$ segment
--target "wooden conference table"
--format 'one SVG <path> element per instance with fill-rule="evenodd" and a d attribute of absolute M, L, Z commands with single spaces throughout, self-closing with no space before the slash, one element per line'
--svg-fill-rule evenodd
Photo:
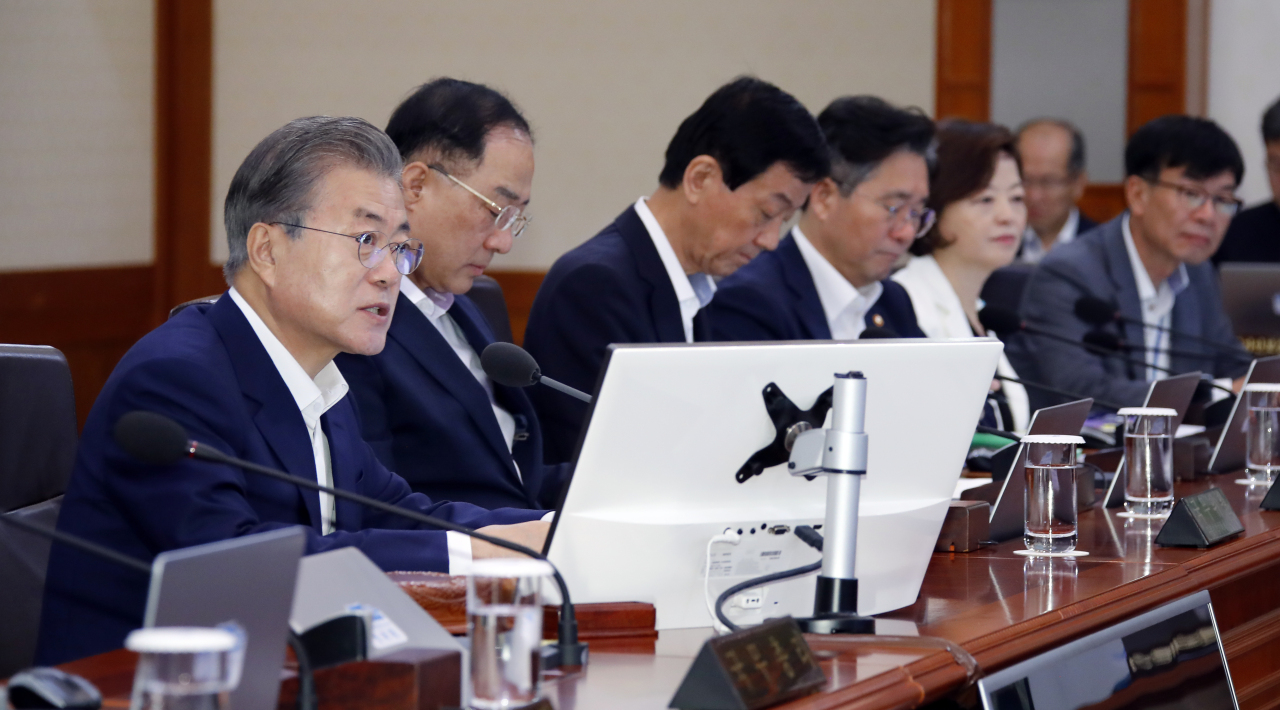
<path fill-rule="evenodd" d="M 1207 550 L 1156 547 L 1150 522 L 1127 520 L 1099 507 L 1080 514 L 1080 548 L 1090 555 L 1072 560 L 1031 560 L 1013 553 L 1023 545 L 1018 539 L 971 553 L 934 553 L 917 603 L 881 616 L 924 637 L 940 637 L 960 646 L 988 673 L 1148 609 L 1203 589 L 1209 589 L 1242 709 L 1280 707 L 1280 513 L 1258 510 L 1263 492 L 1233 483 L 1234 474 L 1177 485 L 1179 497 L 1217 486 L 1226 493 L 1245 526 L 1245 534 Z M 930 639 L 887 642 L 876 638 L 809 637 L 829 680 L 824 691 L 784 706 L 797 709 L 910 708 L 947 698 L 969 705 L 975 701 L 968 673 L 955 655 Z M 590 665 L 582 672 L 548 679 L 548 695 L 558 710 L 657 710 L 666 707 L 709 629 L 663 631 L 653 639 L 593 641 Z M 126 707 L 133 660 L 126 651 L 117 651 L 63 666 L 96 682 L 109 698 L 109 706 Z"/>

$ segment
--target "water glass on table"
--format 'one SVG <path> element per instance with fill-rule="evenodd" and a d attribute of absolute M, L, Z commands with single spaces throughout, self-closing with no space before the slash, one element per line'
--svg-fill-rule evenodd
<path fill-rule="evenodd" d="M 125 647 L 140 654 L 135 673 L 130 710 L 228 710 L 230 693 L 238 686 L 243 663 L 244 632 L 233 623 L 216 628 L 190 627 L 158 627 L 135 630 L 126 638 Z"/>
<path fill-rule="evenodd" d="M 1280 469 L 1280 384 L 1260 383 L 1247 384 L 1242 392 L 1247 410 L 1245 425 L 1246 441 L 1246 481 L 1251 484 L 1269 485 L 1273 482 L 1276 471 Z"/>
<path fill-rule="evenodd" d="M 543 607 L 541 597 L 541 582 L 553 574 L 550 564 L 542 560 L 513 558 L 495 558 L 474 561 L 467 583 L 468 636 L 470 640 L 470 676 L 471 692 L 470 707 L 480 710 L 504 710 L 527 707 L 541 699 L 541 652 Z"/>
<path fill-rule="evenodd" d="M 1026 481 L 1024 504 L 1024 544 L 1032 554 L 1068 554 L 1074 551 L 1077 543 L 1077 496 L 1076 477 L 1077 473 L 1076 448 L 1085 442 L 1081 436 L 1061 435 L 1027 435 L 1021 441 L 1026 453 L 1025 475 Z"/>
<path fill-rule="evenodd" d="M 1175 410 L 1170 408 L 1148 407 L 1129 407 L 1118 410 L 1118 414 L 1124 418 L 1125 430 L 1124 446 L 1125 474 L 1125 512 L 1131 516 L 1166 517 L 1174 505 L 1173 443 Z"/>

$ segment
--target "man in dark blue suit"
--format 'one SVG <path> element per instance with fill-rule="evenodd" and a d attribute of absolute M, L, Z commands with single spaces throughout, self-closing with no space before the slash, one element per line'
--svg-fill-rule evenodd
<path fill-rule="evenodd" d="M 720 88 L 683 122 L 668 147 L 657 191 L 626 209 L 609 227 L 557 260 L 542 283 L 532 308 L 524 343 L 546 374 L 580 390 L 593 391 L 608 346 L 613 343 L 677 343 L 708 339 L 710 334 L 696 316 L 715 291 L 714 277 L 728 276 L 763 250 L 776 248 L 781 226 L 804 202 L 809 186 L 826 175 L 829 167 L 822 135 L 810 113 L 790 95 L 759 79 L 742 77 Z M 586 413 L 586 405 L 543 387 L 530 392 L 545 432 L 547 460 L 554 462 L 571 460 Z"/>
<path fill-rule="evenodd" d="M 817 118 L 829 147 L 832 174 L 814 185 L 797 224 L 773 252 L 761 256 L 720 283 L 707 312 L 715 340 L 741 341 L 825 339 L 857 339 L 869 325 L 883 335 L 924 338 L 905 288 L 888 279 L 893 267 L 918 235 L 926 232 L 933 221 L 933 212 L 924 206 L 929 192 L 928 156 L 934 133 L 933 122 L 920 112 L 899 109 L 873 96 L 836 98 Z"/>
<path fill-rule="evenodd" d="M 1216 274 L 1209 261 L 1241 203 L 1233 194 L 1243 174 L 1243 160 L 1231 136 L 1210 120 L 1186 116 L 1165 116 L 1145 124 L 1129 139 L 1125 152 L 1127 212 L 1048 254 L 1031 276 L 1022 300 L 1021 313 L 1029 325 L 1078 343 L 1091 327 L 1073 314 L 1074 303 L 1086 296 L 1110 302 L 1128 321 L 1112 332 L 1134 348 L 1130 357 L 1148 366 L 1088 353 L 1080 348 L 1041 335 L 1027 334 L 1008 342 L 1008 357 L 1023 376 L 1072 392 L 1125 405 L 1142 405 L 1151 380 L 1165 378 L 1163 368 L 1179 373 L 1197 371 L 1239 386 L 1251 358 L 1234 335 L 1222 305 Z M 1038 396 L 1031 392 L 1033 409 Z"/>
<path fill-rule="evenodd" d="M 443 77 L 420 87 L 395 110 L 386 129 L 405 161 L 402 184 L 411 231 L 424 245 L 423 264 L 404 278 L 385 348 L 377 356 L 340 355 L 336 360 L 358 405 L 363 434 L 385 466 L 403 476 L 413 489 L 433 497 L 492 507 L 554 508 L 567 477 L 568 466 L 544 466 L 541 427 L 525 391 L 493 383 L 480 366 L 480 354 L 495 338 L 478 307 L 464 295 L 497 253 L 508 253 L 527 220 L 522 214 L 529 202 L 534 168 L 533 144 L 528 123 L 510 101 L 490 87 Z"/>
<path fill-rule="evenodd" d="M 483 509 L 472 505 L 431 501 L 381 465 L 362 438 L 346 384 L 331 359 L 340 351 L 372 354 L 382 349 L 402 274 L 421 259 L 421 247 L 408 233 L 399 183 L 401 160 L 387 136 L 360 119 L 318 117 L 293 121 L 258 144 L 238 170 L 228 193 L 225 213 L 230 253 L 225 272 L 231 288 L 214 306 L 191 307 L 140 340 L 110 376 L 87 421 L 59 520 L 60 529 L 145 561 L 161 552 L 287 526 L 305 526 L 308 553 L 354 545 L 385 569 L 463 571 L 472 558 L 502 554 L 490 545 L 414 523 L 232 467 L 188 460 L 166 467 L 133 461 L 115 444 L 110 433 L 121 416 L 135 410 L 157 411 L 179 422 L 194 439 L 238 457 L 532 545 L 541 546 L 547 527 L 540 511 Z M 118 648 L 128 631 L 141 625 L 148 580 L 137 572 L 66 546 L 54 546 L 49 564 L 38 658 L 46 665 Z"/>

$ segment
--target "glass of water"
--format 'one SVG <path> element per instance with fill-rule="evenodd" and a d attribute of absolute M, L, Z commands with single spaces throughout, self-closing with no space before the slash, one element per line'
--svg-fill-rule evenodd
<path fill-rule="evenodd" d="M 140 654 L 136 669 L 131 700 L 131 710 L 228 710 L 230 693 L 238 686 L 243 663 L 244 631 L 233 623 L 216 628 L 188 627 L 159 627 L 139 629 L 130 633 L 125 642 L 126 648 Z"/>
<path fill-rule="evenodd" d="M 1280 384 L 1253 383 L 1246 385 L 1242 394 L 1247 408 L 1247 416 L 1245 424 L 1247 481 L 1268 486 L 1274 479 L 1276 471 L 1280 470 Z"/>
<path fill-rule="evenodd" d="M 1165 517 L 1173 508 L 1173 422 L 1177 415 L 1175 409 L 1151 407 L 1130 407 L 1120 409 L 1117 413 L 1125 419 L 1124 457 L 1126 470 L 1125 507 L 1127 513 L 1136 516 Z"/>
<path fill-rule="evenodd" d="M 471 643 L 470 656 L 471 707 L 481 710 L 504 710 L 532 705 L 541 698 L 541 652 L 543 608 L 541 598 L 541 583 L 553 573 L 550 564 L 542 560 L 513 558 L 496 558 L 474 561 L 467 584 L 468 635 Z"/>
<path fill-rule="evenodd" d="M 1021 438 L 1026 454 L 1025 477 L 1026 475 L 1024 542 L 1029 551 L 1041 554 L 1062 554 L 1074 551 L 1077 543 L 1077 526 L 1076 447 L 1084 443 L 1083 437 L 1066 435 L 1031 435 Z"/>

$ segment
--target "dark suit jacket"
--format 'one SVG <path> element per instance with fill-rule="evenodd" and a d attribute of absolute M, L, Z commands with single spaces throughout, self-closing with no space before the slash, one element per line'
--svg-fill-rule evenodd
<path fill-rule="evenodd" d="M 338 500 L 334 533 L 321 536 L 318 493 L 232 467 L 187 459 L 170 466 L 141 465 L 118 447 L 110 434 L 121 415 L 139 409 L 168 415 L 184 427 L 191 438 L 238 457 L 314 480 L 316 475 L 310 440 L 300 411 L 263 345 L 233 299 L 223 296 L 216 304 L 190 307 L 143 338 L 121 360 L 104 387 L 87 420 L 57 527 L 147 562 L 161 552 L 294 525 L 307 527 L 307 554 L 354 545 L 386 570 L 448 570 L 445 532 L 423 530 L 409 520 Z M 128 631 L 141 626 L 149 579 L 135 571 L 64 546 L 55 545 L 49 562 L 38 653 L 40 664 L 54 664 L 120 647 Z M 381 465 L 361 436 L 351 398 L 343 398 L 320 419 L 329 444 L 334 486 L 473 527 L 535 520 L 543 513 L 520 510 L 487 511 L 474 505 L 431 501 Z"/>
<path fill-rule="evenodd" d="M 1234 217 L 1219 248 L 1212 258 L 1214 265 L 1229 262 L 1280 262 L 1280 208 L 1274 200 L 1268 201 L 1245 210 Z"/>
<path fill-rule="evenodd" d="M 509 452 L 486 392 L 434 325 L 403 293 L 398 299 L 384 350 L 372 357 L 343 354 L 335 359 L 349 385 L 358 410 L 364 437 L 382 463 L 405 479 L 414 490 L 433 497 L 488 507 L 552 508 L 557 505 L 567 466 L 549 467 L 543 465 L 542 432 L 532 406 L 524 390 L 494 384 L 495 400 L 516 419 L 516 442 Z M 474 302 L 459 295 L 449 311 L 478 355 L 496 339 Z"/>
<path fill-rule="evenodd" d="M 1074 303 L 1085 294 L 1117 303 L 1122 314 L 1141 322 L 1140 299 L 1122 233 L 1122 215 L 1073 241 L 1049 252 L 1033 274 L 1023 296 L 1021 315 L 1028 324 L 1079 342 L 1090 327 L 1073 314 Z M 1118 358 L 1093 355 L 1080 348 L 1032 334 L 1008 340 L 1007 352 L 1014 367 L 1024 378 L 1124 405 L 1141 405 L 1148 389 L 1144 367 L 1128 364 Z M 1230 322 L 1222 307 L 1216 273 L 1208 262 L 1186 266 L 1190 284 L 1176 299 L 1171 318 L 1171 328 L 1220 343 L 1228 352 L 1221 352 L 1175 334 L 1169 343 L 1169 348 L 1204 353 L 1202 357 L 1172 356 L 1169 363 L 1176 372 L 1200 371 L 1218 377 L 1238 377 L 1246 371 L 1251 357 L 1232 333 Z M 1136 323 L 1124 325 L 1118 334 L 1130 344 L 1139 347 L 1131 356 L 1141 361 L 1144 328 Z M 1034 390 L 1030 390 L 1033 408 L 1038 405 Z"/>
<path fill-rule="evenodd" d="M 1094 229 L 1100 225 L 1087 217 L 1083 212 L 1079 212 L 1077 222 L 1077 227 L 1075 235 L 1077 238 Z M 1021 261 L 1025 247 L 1025 243 L 1020 241 L 1018 250 L 1014 262 Z"/>
<path fill-rule="evenodd" d="M 543 282 L 533 303 L 523 345 L 535 357 L 544 375 L 589 393 L 593 392 L 608 345 L 615 343 L 685 343 L 679 303 L 662 261 L 633 205 L 601 232 L 557 260 Z M 534 387 L 529 392 L 544 430 L 547 462 L 571 460 L 587 411 L 586 404 L 545 387 Z M 705 340 L 709 336 L 701 313 L 695 324 L 695 340 Z"/>
<path fill-rule="evenodd" d="M 751 341 L 831 339 L 831 332 L 813 279 L 793 235 L 789 235 L 779 243 L 776 251 L 763 253 L 719 284 L 713 300 L 707 308 L 713 339 L 725 341 Z M 867 326 L 876 326 L 878 317 L 883 327 L 893 330 L 901 337 L 926 337 L 918 325 L 910 299 L 904 288 L 892 280 L 884 280 L 882 294 L 865 316 Z"/>

